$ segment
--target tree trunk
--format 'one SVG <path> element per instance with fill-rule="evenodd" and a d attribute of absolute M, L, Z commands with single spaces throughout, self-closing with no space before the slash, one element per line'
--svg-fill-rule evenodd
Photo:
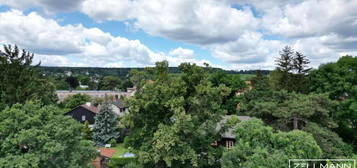
<path fill-rule="evenodd" d="M 295 117 L 293 119 L 293 129 L 296 130 L 298 129 L 298 119 L 299 118 Z"/>

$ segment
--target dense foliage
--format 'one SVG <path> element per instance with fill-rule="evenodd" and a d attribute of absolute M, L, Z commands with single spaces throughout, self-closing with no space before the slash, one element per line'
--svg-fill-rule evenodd
<path fill-rule="evenodd" d="M 215 148 L 209 145 L 220 137 L 219 132 L 215 128 L 225 111 L 222 107 L 222 100 L 232 91 L 224 85 L 215 86 L 207 79 L 208 75 L 205 69 L 194 65 L 185 63 L 179 66 L 182 73 L 176 77 L 168 76 L 168 66 L 167 62 L 159 62 L 151 72 L 152 76 L 151 80 L 146 81 L 136 93 L 129 101 L 129 114 L 126 118 L 129 122 L 133 133 L 126 140 L 127 144 L 136 150 L 138 154 L 139 160 L 144 167 L 215 167 L 219 166 L 220 148 Z"/>
<path fill-rule="evenodd" d="M 312 71 L 309 76 L 310 81 L 309 87 L 310 91 L 318 93 L 327 93 L 332 100 L 337 100 L 339 103 L 338 107 L 334 115 L 336 116 L 336 120 L 338 123 L 338 128 L 335 129 L 338 134 L 347 142 L 353 144 L 356 151 L 357 151 L 357 57 L 348 56 L 344 56 L 339 59 L 336 63 L 329 63 L 321 66 L 316 70 Z"/>
<path fill-rule="evenodd" d="M 70 167 L 76 168 L 87 167 L 89 163 L 96 155 L 96 151 L 92 143 L 92 142 L 82 139 L 80 131 L 82 127 L 77 121 L 63 115 L 63 111 L 56 107 L 52 106 L 42 106 L 37 103 L 27 103 L 23 105 L 16 104 L 9 108 L 7 108 L 0 113 L 0 163 L 1 167 L 61 167 L 65 168 Z"/>
<path fill-rule="evenodd" d="M 247 86 L 243 80 L 242 81 L 239 75 L 226 74 L 224 71 L 215 71 L 209 75 L 209 79 L 213 85 L 213 86 L 217 87 L 220 85 L 224 85 L 230 88 L 232 90 L 231 91 L 228 96 L 224 97 L 222 104 L 223 108 L 227 110 L 227 114 L 236 114 L 237 110 L 236 106 L 239 102 L 239 98 L 236 96 L 236 92 L 244 90 Z"/>
<path fill-rule="evenodd" d="M 322 152 L 312 136 L 302 131 L 280 132 L 276 132 L 270 127 L 264 126 L 262 121 L 255 119 L 239 123 L 235 129 L 236 139 L 237 141 L 233 149 L 225 151 L 222 157 L 222 168 L 254 168 L 258 167 L 271 168 L 284 168 L 288 167 L 288 160 L 292 158 L 297 159 L 316 158 L 320 158 Z"/>
<path fill-rule="evenodd" d="M 20 51 L 17 47 L 5 46 L 0 53 L 0 167 L 87 167 L 89 162 L 97 154 L 93 145 L 102 146 L 106 144 L 116 145 L 119 136 L 119 120 L 104 99 L 92 99 L 86 95 L 77 94 L 70 97 L 60 104 L 56 104 L 55 89 L 123 90 L 135 86 L 137 90 L 133 97 L 126 100 L 130 112 L 120 119 L 120 126 L 131 132 L 124 140 L 126 146 L 136 154 L 136 158 L 111 160 L 109 165 L 129 167 L 176 168 L 186 167 L 219 168 L 287 167 L 289 158 L 346 158 L 357 157 L 357 57 L 349 56 L 341 57 L 337 62 L 325 64 L 314 70 L 309 69 L 309 61 L 303 53 L 297 52 L 290 47 L 284 47 L 276 61 L 277 68 L 268 75 L 268 71 L 257 71 L 255 75 L 244 78 L 236 72 L 198 66 L 188 63 L 183 63 L 177 68 L 168 67 L 167 61 L 156 63 L 156 67 L 132 69 L 128 68 L 79 68 L 31 66 L 34 55 L 24 50 Z M 93 131 L 89 127 L 88 121 L 83 125 L 64 115 L 63 109 L 72 109 L 91 100 L 100 110 L 96 116 Z M 236 143 L 232 149 L 225 149 L 221 146 L 211 145 L 221 139 L 221 135 L 229 127 L 235 127 Z M 222 120 L 226 114 L 246 115 L 260 119 L 239 122 L 238 117 L 232 117 L 222 126 Z M 241 73 L 253 74 L 253 71 L 242 71 Z M 33 99 L 39 103 L 25 103 Z M 38 69 L 43 70 L 42 75 Z"/>
<path fill-rule="evenodd" d="M 289 47 L 285 47 L 282 51 L 280 57 L 277 59 L 278 65 L 277 69 L 270 74 L 269 77 L 258 75 L 252 80 L 253 89 L 245 94 L 241 97 L 239 113 L 247 115 L 255 116 L 262 119 L 267 124 L 279 130 L 286 131 L 297 129 L 311 133 L 323 152 L 322 157 L 327 158 L 349 158 L 352 154 L 351 144 L 356 148 L 356 138 L 357 134 L 356 119 L 356 92 L 355 91 L 357 75 L 356 71 L 357 59 L 351 56 L 342 57 L 335 63 L 331 63 L 322 65 L 317 69 L 311 71 L 308 67 L 309 60 L 301 53 L 295 52 Z M 304 81 L 303 86 L 297 81 Z"/>
<path fill-rule="evenodd" d="M 37 99 L 46 104 L 50 104 L 56 102 L 57 98 L 54 92 L 55 88 L 53 84 L 42 78 L 41 78 L 40 74 L 37 69 L 39 64 L 35 66 L 31 66 L 34 54 L 30 53 L 25 50 L 20 51 L 20 50 L 17 46 L 5 45 L 3 51 L 1 49 L 0 52 L 0 110 L 5 108 L 5 106 L 10 106 L 16 103 L 23 103 L 29 100 L 33 99 Z"/>
<path fill-rule="evenodd" d="M 72 109 L 78 106 L 86 103 L 87 102 L 91 102 L 91 97 L 85 94 L 83 94 L 77 93 L 79 94 L 75 94 L 67 97 L 62 103 L 63 106 L 68 109 Z"/>
<path fill-rule="evenodd" d="M 242 102 L 241 111 L 249 115 L 258 117 L 263 119 L 265 122 L 273 125 L 277 128 L 284 130 L 299 129 L 303 128 L 305 124 L 311 121 L 319 123 L 327 127 L 332 128 L 336 127 L 336 124 L 333 119 L 332 114 L 335 110 L 336 102 L 329 99 L 327 95 L 321 94 L 310 94 L 308 95 L 304 94 L 290 93 L 284 90 L 280 91 L 259 91 L 253 90 L 252 92 L 246 93 Z"/>

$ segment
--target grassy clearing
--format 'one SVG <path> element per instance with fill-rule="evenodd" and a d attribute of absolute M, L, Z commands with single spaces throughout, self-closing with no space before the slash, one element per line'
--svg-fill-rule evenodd
<path fill-rule="evenodd" d="M 241 79 L 245 81 L 248 80 L 250 80 L 256 76 L 255 74 L 239 74 Z"/>
<path fill-rule="evenodd" d="M 117 150 L 116 151 L 113 156 L 113 158 L 121 158 L 124 153 L 131 152 L 126 148 L 125 148 L 123 143 L 119 143 L 121 144 L 117 144 L 113 149 Z"/>

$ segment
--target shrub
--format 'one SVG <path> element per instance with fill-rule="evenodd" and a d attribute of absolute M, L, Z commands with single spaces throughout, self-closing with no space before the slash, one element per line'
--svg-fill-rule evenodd
<path fill-rule="evenodd" d="M 111 139 L 109 142 L 110 145 L 111 143 L 111 147 L 115 147 L 117 145 L 117 141 L 115 139 Z"/>
<path fill-rule="evenodd" d="M 123 167 L 128 164 L 133 162 L 137 159 L 134 157 L 125 157 L 127 158 L 122 157 L 120 158 L 111 158 L 108 165 L 109 167 L 110 168 L 114 168 Z"/>

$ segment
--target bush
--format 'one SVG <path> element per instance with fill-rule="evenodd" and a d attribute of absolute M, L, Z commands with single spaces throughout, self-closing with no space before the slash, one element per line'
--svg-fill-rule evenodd
<path fill-rule="evenodd" d="M 123 157 L 121 158 L 111 158 L 108 165 L 109 167 L 110 168 L 119 168 L 123 167 L 128 164 L 133 162 L 137 159 L 134 157 L 129 157 L 125 158 Z"/>
<path fill-rule="evenodd" d="M 115 147 L 117 145 L 117 141 L 114 139 L 112 139 L 107 143 L 111 144 L 111 147 Z"/>
<path fill-rule="evenodd" d="M 129 163 L 122 167 L 125 168 L 142 168 L 142 166 L 135 162 L 131 162 Z"/>

